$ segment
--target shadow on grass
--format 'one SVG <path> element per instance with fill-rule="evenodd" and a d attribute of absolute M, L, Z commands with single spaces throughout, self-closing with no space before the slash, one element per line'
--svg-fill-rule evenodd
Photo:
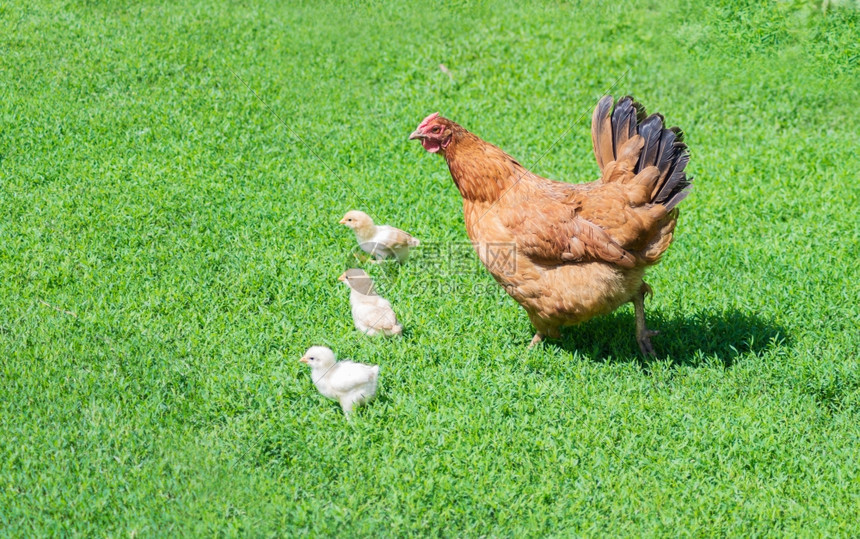
<path fill-rule="evenodd" d="M 737 357 L 751 353 L 757 355 L 772 346 L 774 341 L 790 345 L 789 337 L 786 329 L 758 316 L 734 310 L 721 312 L 703 311 L 678 317 L 667 316 L 658 310 L 647 311 L 648 328 L 659 330 L 660 334 L 651 339 L 657 358 L 642 358 L 635 339 L 635 322 L 632 313 L 618 312 L 591 320 L 578 326 L 563 329 L 563 339 L 546 341 L 549 346 L 557 346 L 569 351 L 576 351 L 589 356 L 596 361 L 638 361 L 647 366 L 654 361 L 669 359 L 674 365 L 697 366 L 715 357 L 727 368 L 732 366 Z"/>

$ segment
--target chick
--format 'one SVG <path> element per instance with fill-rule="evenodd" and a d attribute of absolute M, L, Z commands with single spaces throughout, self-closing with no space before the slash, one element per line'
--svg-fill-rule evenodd
<path fill-rule="evenodd" d="M 351 290 L 350 297 L 353 318 L 356 329 L 371 337 L 380 334 L 386 336 L 401 335 L 402 327 L 398 322 L 390 303 L 375 292 L 371 278 L 362 269 L 349 269 L 340 276 L 338 280 L 345 283 Z"/>
<path fill-rule="evenodd" d="M 375 225 L 372 219 L 364 212 L 354 210 L 346 213 L 339 223 L 351 228 L 355 233 L 358 242 L 361 249 L 379 260 L 393 256 L 400 262 L 405 262 L 408 258 L 410 248 L 418 246 L 421 242 L 409 234 L 399 229 L 386 225 Z"/>
<path fill-rule="evenodd" d="M 326 347 L 314 346 L 308 349 L 300 361 L 310 366 L 313 383 L 323 396 L 338 401 L 347 417 L 352 411 L 354 406 L 366 403 L 374 397 L 376 392 L 378 379 L 379 365 L 367 365 L 346 360 L 337 362 L 333 351 Z"/>

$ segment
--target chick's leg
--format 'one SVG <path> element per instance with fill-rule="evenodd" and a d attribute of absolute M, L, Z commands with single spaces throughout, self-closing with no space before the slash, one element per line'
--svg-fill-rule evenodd
<path fill-rule="evenodd" d="M 393 250 L 395 258 L 399 263 L 403 264 L 408 260 L 409 254 L 409 247 L 404 247 Z"/>
<path fill-rule="evenodd" d="M 643 283 L 639 290 L 634 296 L 632 300 L 634 305 L 636 325 L 636 338 L 642 354 L 646 356 L 655 356 L 654 350 L 650 341 L 650 337 L 655 336 L 660 332 L 646 328 L 645 316 L 644 299 L 646 294 L 651 295 L 653 294 L 651 287 L 647 283 Z"/>
<path fill-rule="evenodd" d="M 384 258 L 384 254 L 379 251 L 380 243 L 375 242 L 370 245 L 370 250 L 364 249 L 369 255 L 368 262 L 371 263 L 377 263 L 381 262 Z"/>
<path fill-rule="evenodd" d="M 354 402 L 352 394 L 348 394 L 343 396 L 339 399 L 342 409 L 348 420 L 353 410 Z"/>

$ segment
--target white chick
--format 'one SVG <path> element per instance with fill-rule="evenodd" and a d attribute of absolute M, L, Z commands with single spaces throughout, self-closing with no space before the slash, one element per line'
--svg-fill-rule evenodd
<path fill-rule="evenodd" d="M 355 233 L 359 245 L 362 250 L 380 260 L 392 256 L 402 263 L 408 259 L 409 249 L 420 244 L 419 240 L 404 231 L 388 225 L 375 225 L 372 219 L 364 212 L 354 210 L 346 213 L 339 223 L 351 228 Z"/>
<path fill-rule="evenodd" d="M 376 394 L 379 370 L 379 365 L 368 365 L 347 360 L 337 361 L 332 350 L 326 347 L 314 346 L 308 349 L 300 361 L 310 366 L 313 383 L 322 395 L 339 402 L 344 412 L 348 418 L 354 407 L 369 402 Z"/>
<path fill-rule="evenodd" d="M 350 288 L 350 300 L 355 328 L 369 336 L 382 335 L 386 336 L 401 335 L 402 327 L 398 322 L 390 303 L 375 292 L 371 278 L 362 269 L 349 269 L 338 278 Z"/>

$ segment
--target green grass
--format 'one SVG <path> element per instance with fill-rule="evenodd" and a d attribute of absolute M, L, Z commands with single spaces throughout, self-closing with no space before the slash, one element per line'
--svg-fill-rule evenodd
<path fill-rule="evenodd" d="M 478 2 L 322 5 L 137 2 L 13 2 L 0 3 L 0 305 L 0 534 L 5 535 L 157 536 L 162 535 L 517 536 L 528 535 L 857 536 L 860 532 L 860 257 L 858 104 L 860 11 L 847 1 L 823 10 L 804 2 L 591 3 L 523 7 Z M 550 177 L 580 182 L 596 178 L 588 125 L 591 108 L 607 89 L 617 96 L 630 93 L 687 131 L 696 190 L 684 203 L 674 246 L 648 277 L 657 295 L 646 304 L 659 359 L 644 361 L 637 356 L 631 306 L 567 331 L 564 339 L 525 353 L 532 330 L 524 313 L 469 256 L 440 267 L 429 246 L 464 242 L 461 202 L 442 161 L 405 139 L 426 114 L 438 110 Z M 426 243 L 403 268 L 368 266 L 407 329 L 402 340 L 370 341 L 352 329 L 346 290 L 338 282 L 355 240 L 336 220 L 353 208 L 412 232 Z M 312 344 L 330 345 L 339 355 L 382 365 L 380 397 L 346 423 L 337 405 L 319 396 L 298 357 Z"/>

